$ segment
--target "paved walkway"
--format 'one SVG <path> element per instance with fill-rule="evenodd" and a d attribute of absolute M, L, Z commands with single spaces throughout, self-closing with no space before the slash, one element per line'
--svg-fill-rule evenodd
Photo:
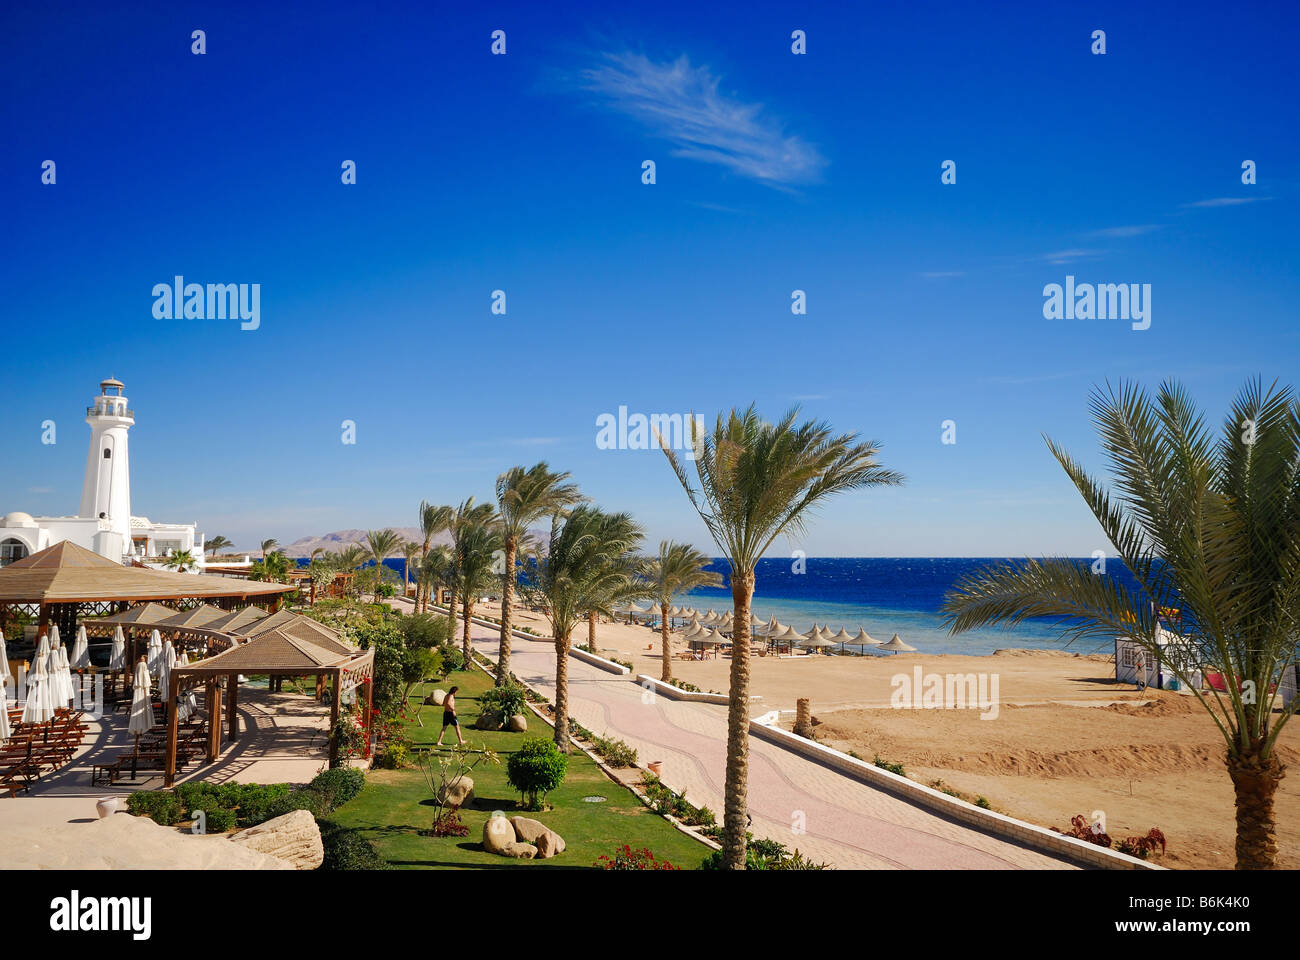
<path fill-rule="evenodd" d="M 751 737 L 748 790 L 753 833 L 776 839 L 814 859 L 841 868 L 959 869 L 1072 868 L 1072 864 L 955 822 L 760 739 Z M 698 805 L 707 806 L 722 818 L 725 765 L 726 716 L 724 706 L 676 701 L 649 695 L 637 684 L 570 657 L 569 667 L 570 715 L 597 734 L 622 739 L 635 748 L 641 761 L 663 760 L 663 781 Z M 516 639 L 512 647 L 512 669 L 520 679 L 554 699 L 555 654 L 552 642 Z M 476 649 L 496 660 L 498 630 L 474 624 L 470 635 Z"/>

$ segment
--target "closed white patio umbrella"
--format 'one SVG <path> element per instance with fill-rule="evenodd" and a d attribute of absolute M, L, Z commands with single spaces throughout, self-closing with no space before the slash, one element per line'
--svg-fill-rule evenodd
<path fill-rule="evenodd" d="M 84 625 L 79 625 L 70 660 L 70 667 L 76 670 L 85 669 L 91 666 L 89 655 L 87 633 Z"/>
<path fill-rule="evenodd" d="M 55 703 L 52 690 L 48 663 L 50 654 L 48 637 L 43 635 L 40 639 L 37 650 L 26 679 L 26 699 L 21 720 L 25 723 L 47 723 L 55 717 Z"/>
<path fill-rule="evenodd" d="M 194 690 L 190 689 L 184 693 L 178 698 L 177 711 L 178 720 L 185 721 L 197 708 Z M 188 655 L 183 651 L 175 664 L 179 667 L 189 666 Z"/>
<path fill-rule="evenodd" d="M 109 669 L 113 671 L 120 671 L 125 669 L 125 639 L 122 629 L 119 625 L 114 631 L 110 653 Z"/>
<path fill-rule="evenodd" d="M 8 717 L 8 706 L 6 689 L 4 684 L 0 682 L 0 746 L 7 742 L 12 733 Z"/>
<path fill-rule="evenodd" d="M 150 700 L 151 684 L 146 661 L 142 658 L 137 664 L 135 669 L 133 694 L 128 726 L 128 731 L 136 736 L 138 749 L 138 737 L 153 728 L 153 713 Z"/>
<path fill-rule="evenodd" d="M 0 686 L 6 685 L 12 677 L 9 667 L 7 649 L 2 630 L 0 632 Z"/>
<path fill-rule="evenodd" d="M 154 629 L 151 633 L 147 649 L 147 666 L 148 672 L 152 675 L 156 674 L 160 666 L 160 660 L 162 653 L 162 643 L 160 634 L 158 630 Z"/>
<path fill-rule="evenodd" d="M 73 696 L 71 677 L 66 648 L 61 643 L 52 648 L 48 668 L 51 678 L 51 686 L 52 696 L 57 707 L 66 707 Z"/>
<path fill-rule="evenodd" d="M 170 639 L 164 643 L 162 654 L 160 658 L 159 681 L 159 691 L 161 696 L 166 697 L 169 690 L 168 684 L 172 667 L 176 664 L 176 654 Z"/>

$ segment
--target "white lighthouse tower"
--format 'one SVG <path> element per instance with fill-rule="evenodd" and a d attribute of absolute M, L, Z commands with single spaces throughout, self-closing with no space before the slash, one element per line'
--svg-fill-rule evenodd
<path fill-rule="evenodd" d="M 127 406 L 127 398 L 123 395 L 124 383 L 110 377 L 100 383 L 101 393 L 87 410 L 86 421 L 92 431 L 79 513 L 80 517 L 97 518 L 99 523 L 94 539 L 94 552 L 119 560 L 131 551 L 131 512 L 128 444 L 128 430 L 134 423 L 133 412 Z"/>

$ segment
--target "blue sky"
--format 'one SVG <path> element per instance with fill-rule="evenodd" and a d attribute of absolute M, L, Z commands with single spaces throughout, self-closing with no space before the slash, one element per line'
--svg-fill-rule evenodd
<path fill-rule="evenodd" d="M 435 11 L 318 3 L 311 12 L 180 4 L 128 10 L 17 2 L 1 13 L 0 196 L 6 242 L 0 270 L 9 388 L 0 433 L 0 511 L 76 512 L 88 433 L 80 414 L 106 374 L 125 380 L 138 419 L 132 433 L 133 510 L 157 520 L 194 521 L 243 545 L 346 528 L 414 524 L 416 503 L 486 496 L 503 468 L 547 458 L 605 507 L 631 510 L 658 537 L 708 541 L 659 452 L 597 450 L 595 417 L 617 411 L 715 413 L 753 401 L 772 418 L 791 405 L 883 443 L 882 461 L 910 478 L 906 488 L 850 494 L 826 507 L 799 545 L 811 555 L 1083 555 L 1107 546 L 1041 441 L 1045 431 L 1096 465 L 1086 403 L 1090 387 L 1109 378 L 1182 379 L 1217 423 L 1246 376 L 1294 381 L 1298 366 L 1296 14 L 1289 6 L 1239 6 L 1227 16 L 1197 4 L 884 4 L 856 10 L 758 2 L 739 9 L 662 2 L 619 12 L 602 5 L 480 4 Z M 233 320 L 155 320 L 151 288 L 179 274 L 196 283 L 261 283 L 261 329 L 244 333 Z M 1043 320 L 1043 288 L 1070 273 L 1080 282 L 1152 284 L 1152 327 L 1135 332 L 1125 320 Z M 507 291 L 507 316 L 490 314 L 492 290 Z M 790 314 L 792 290 L 807 291 L 807 316 Z M 807 55 L 790 53 L 792 30 L 807 31 Z M 206 30 L 207 54 L 191 54 L 191 30 Z M 506 30 L 507 55 L 489 53 L 494 29 Z M 58 443 L 39 443 L 44 419 L 57 421 Z M 1106 55 L 1090 54 L 1092 30 L 1106 30 Z M 357 422 L 357 444 L 340 443 L 342 420 Z M 942 161 L 957 162 L 957 184 L 940 184 Z M 357 184 L 340 183 L 342 161 L 356 161 Z M 1241 184 L 1242 161 L 1256 161 L 1258 183 Z M 957 444 L 939 442 L 945 419 L 957 422 Z M 58 182 L 41 184 L 41 162 L 53 159 Z M 645 159 L 657 162 L 657 183 L 640 182 Z"/>

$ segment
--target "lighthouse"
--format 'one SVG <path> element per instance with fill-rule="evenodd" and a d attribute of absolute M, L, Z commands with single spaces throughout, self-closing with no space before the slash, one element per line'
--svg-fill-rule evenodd
<path fill-rule="evenodd" d="M 92 429 L 79 515 L 84 518 L 96 518 L 99 522 L 94 538 L 94 550 L 104 556 L 119 558 L 131 551 L 131 512 L 128 444 L 128 430 L 134 423 L 133 411 L 128 408 L 122 381 L 110 378 L 100 382 L 101 393 L 87 410 L 86 422 Z"/>

